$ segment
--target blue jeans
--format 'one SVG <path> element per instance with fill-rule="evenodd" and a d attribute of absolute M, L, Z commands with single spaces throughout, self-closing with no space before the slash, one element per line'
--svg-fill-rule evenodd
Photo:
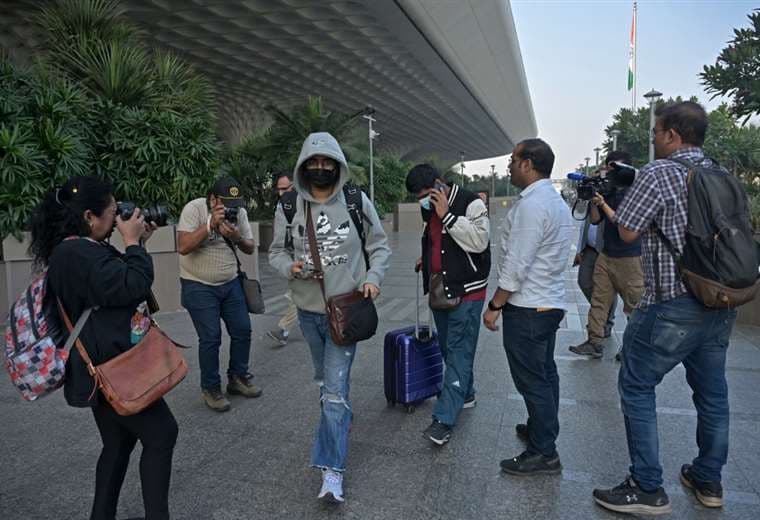
<path fill-rule="evenodd" d="M 653 491 L 662 485 L 662 469 L 659 459 L 655 388 L 667 373 L 681 362 L 685 367 L 687 381 L 693 392 L 693 401 L 698 413 L 697 436 L 699 456 L 693 460 L 693 475 L 699 481 L 720 483 L 722 466 L 726 464 L 728 451 L 729 411 L 725 366 L 727 346 L 737 311 L 709 309 L 689 295 L 683 295 L 671 300 L 639 308 L 634 311 L 624 334 L 621 365 L 618 382 L 631 462 L 630 473 L 644 491 Z"/>
<path fill-rule="evenodd" d="M 336 346 L 330 336 L 328 319 L 325 314 L 306 311 L 299 309 L 298 314 L 301 330 L 310 348 L 315 373 L 314 378 L 320 385 L 321 414 L 312 451 L 312 466 L 341 472 L 345 471 L 348 451 L 348 441 L 352 412 L 349 396 L 350 386 L 350 373 L 356 350 L 356 344 L 348 346 Z"/>
<path fill-rule="evenodd" d="M 564 311 L 556 309 L 539 312 L 535 309 L 519 307 L 507 304 L 502 312 L 503 341 L 511 374 L 516 388 L 523 398 L 528 412 L 527 422 L 529 438 L 527 451 L 546 456 L 556 456 L 556 442 L 559 432 L 558 410 L 559 406 L 559 378 L 554 358 L 556 332 L 564 315 Z"/>
<path fill-rule="evenodd" d="M 212 389 L 222 386 L 219 374 L 219 351 L 222 339 L 220 317 L 224 322 L 230 337 L 230 360 L 227 374 L 243 376 L 248 373 L 251 341 L 251 325 L 241 281 L 236 279 L 219 286 L 213 286 L 181 278 L 181 304 L 188 310 L 199 338 L 199 362 L 201 374 L 201 389 Z"/>
<path fill-rule="evenodd" d="M 480 315 L 484 301 L 463 301 L 455 309 L 445 311 L 434 310 L 433 313 L 445 366 L 444 385 L 441 394 L 436 403 L 433 412 L 433 417 L 440 422 L 451 426 L 455 425 L 458 416 L 462 409 L 465 400 L 475 395 L 474 384 L 473 366 L 480 328 Z"/>

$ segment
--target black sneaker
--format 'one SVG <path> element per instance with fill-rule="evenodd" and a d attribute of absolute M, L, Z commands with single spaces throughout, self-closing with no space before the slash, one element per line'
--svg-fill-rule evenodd
<path fill-rule="evenodd" d="M 429 439 L 438 446 L 442 446 L 450 440 L 452 428 L 448 425 L 442 423 L 437 420 L 434 420 L 429 429 Z"/>
<path fill-rule="evenodd" d="M 468 409 L 473 408 L 477 405 L 477 401 L 474 395 L 464 400 L 463 409 Z"/>
<path fill-rule="evenodd" d="M 598 359 L 602 358 L 604 349 L 603 345 L 595 345 L 588 340 L 578 345 L 569 346 L 569 350 L 575 354 L 587 356 L 593 359 Z"/>
<path fill-rule="evenodd" d="M 500 464 L 502 472 L 514 475 L 522 475 L 526 476 L 540 474 L 557 474 L 561 472 L 562 468 L 559 456 L 547 457 L 540 454 L 533 454 L 526 451 L 516 457 L 509 459 L 502 460 Z"/>
<path fill-rule="evenodd" d="M 696 496 L 700 503 L 706 507 L 713 508 L 717 508 L 722 507 L 723 503 L 722 501 L 723 493 L 721 482 L 704 482 L 696 480 L 692 474 L 693 466 L 690 464 L 684 464 L 681 469 L 680 474 L 680 479 L 683 485 L 694 491 Z"/>
<path fill-rule="evenodd" d="M 656 491 L 649 493 L 645 492 L 639 488 L 633 477 L 629 476 L 622 484 L 611 489 L 594 489 L 593 494 L 594 500 L 604 508 L 621 513 L 655 515 L 669 514 L 672 510 L 668 497 L 663 488 L 659 487 Z"/>

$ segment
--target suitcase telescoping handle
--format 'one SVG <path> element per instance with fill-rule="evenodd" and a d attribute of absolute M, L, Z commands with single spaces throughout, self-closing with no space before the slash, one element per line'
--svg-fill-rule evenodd
<path fill-rule="evenodd" d="M 428 335 L 425 339 L 420 337 L 420 291 L 421 269 L 415 269 L 417 274 L 416 281 L 416 309 L 415 332 L 415 338 L 420 341 L 427 341 L 432 338 L 432 310 L 428 308 Z"/>

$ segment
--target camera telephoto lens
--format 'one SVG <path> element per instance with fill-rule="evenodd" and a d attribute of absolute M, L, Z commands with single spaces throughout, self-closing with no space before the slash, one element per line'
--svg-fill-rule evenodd
<path fill-rule="evenodd" d="M 154 206 L 141 207 L 141 214 L 144 218 L 145 222 L 154 223 L 159 227 L 166 226 L 168 222 L 169 216 L 167 208 L 165 205 L 154 205 Z M 133 201 L 122 201 L 117 203 L 117 213 L 121 218 L 123 220 L 129 220 L 138 206 Z"/>

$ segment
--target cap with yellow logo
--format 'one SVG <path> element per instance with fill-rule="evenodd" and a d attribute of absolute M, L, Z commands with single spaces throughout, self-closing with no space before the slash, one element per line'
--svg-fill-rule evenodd
<path fill-rule="evenodd" d="M 242 189 L 240 183 L 232 177 L 222 177 L 216 181 L 212 188 L 212 194 L 221 199 L 225 207 L 231 208 L 244 206 L 244 200 L 242 194 Z"/>

